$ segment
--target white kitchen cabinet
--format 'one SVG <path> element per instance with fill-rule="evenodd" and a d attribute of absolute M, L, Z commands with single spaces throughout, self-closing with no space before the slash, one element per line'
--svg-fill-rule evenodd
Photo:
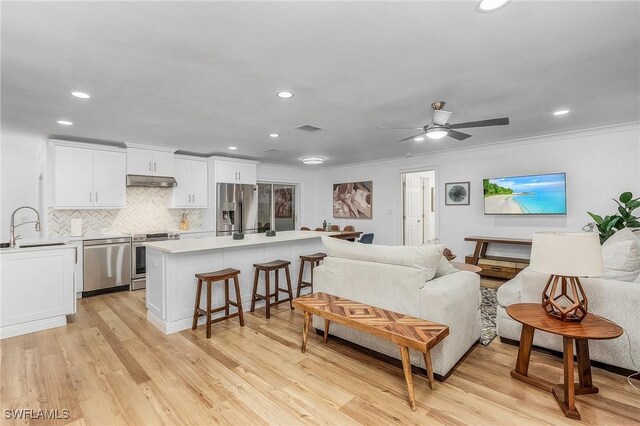
<path fill-rule="evenodd" d="M 208 208 L 208 168 L 206 159 L 183 157 L 176 157 L 174 164 L 175 178 L 178 185 L 172 189 L 172 202 L 171 207 L 176 208 Z"/>
<path fill-rule="evenodd" d="M 125 154 L 121 152 L 99 151 L 94 151 L 94 191 L 95 193 L 94 206 L 105 208 L 121 206 L 126 206 L 126 167 Z"/>
<path fill-rule="evenodd" d="M 0 338 L 6 338 L 60 326 L 66 325 L 66 316 L 75 313 L 74 267 L 75 259 L 75 251 L 73 247 L 61 246 L 54 248 L 45 248 L 37 250 L 17 249 L 0 252 L 2 263 L 0 294 Z"/>
<path fill-rule="evenodd" d="M 155 176 L 174 177 L 174 155 L 172 152 L 138 148 L 128 147 L 127 152 L 127 174 L 136 175 Z"/>
<path fill-rule="evenodd" d="M 53 189 L 52 206 L 57 209 L 85 209 L 108 208 L 124 208 L 126 204 L 126 155 L 123 149 L 119 148 L 53 141 Z"/>
<path fill-rule="evenodd" d="M 216 174 L 216 183 L 256 184 L 257 179 L 257 164 L 254 162 L 247 162 L 231 160 L 216 160 L 215 166 Z"/>

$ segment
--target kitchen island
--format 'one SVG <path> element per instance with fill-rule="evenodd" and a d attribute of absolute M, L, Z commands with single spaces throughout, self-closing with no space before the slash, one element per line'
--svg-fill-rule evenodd
<path fill-rule="evenodd" d="M 296 290 L 300 255 L 316 253 L 323 250 L 320 236 L 339 234 L 331 232 L 301 231 L 283 231 L 272 237 L 268 237 L 264 234 L 247 234 L 243 240 L 233 240 L 231 236 L 151 242 L 146 243 L 146 266 L 147 272 L 146 297 L 147 319 L 166 334 L 173 333 L 190 328 L 193 316 L 197 280 L 194 274 L 228 268 L 240 269 L 240 285 L 243 308 L 246 312 L 250 308 L 254 273 L 253 264 L 280 259 L 291 261 L 292 289 Z M 223 285 L 215 285 L 213 289 L 213 306 L 220 306 L 223 302 Z M 260 274 L 259 293 L 264 287 L 264 274 Z M 264 306 L 264 301 L 256 302 L 257 307 Z M 203 324 L 205 320 L 203 316 L 198 324 Z M 309 280 L 307 267 L 305 280 Z M 280 281 L 284 287 L 284 276 Z M 206 300 L 203 294 L 202 300 Z"/>

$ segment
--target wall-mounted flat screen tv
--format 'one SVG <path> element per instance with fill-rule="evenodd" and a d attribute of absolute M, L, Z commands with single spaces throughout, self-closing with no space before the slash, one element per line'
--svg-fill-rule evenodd
<path fill-rule="evenodd" d="M 488 215 L 566 215 L 566 173 L 561 173 L 548 174 L 483 179 L 484 199 L 484 213 Z"/>

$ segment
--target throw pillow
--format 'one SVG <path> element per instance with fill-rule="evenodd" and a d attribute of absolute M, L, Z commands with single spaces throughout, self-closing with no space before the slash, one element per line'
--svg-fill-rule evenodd
<path fill-rule="evenodd" d="M 424 246 L 387 246 L 371 244 L 363 244 L 346 241 L 326 236 L 322 236 L 322 241 L 326 252 L 328 256 L 348 259 L 381 263 L 395 265 L 410 267 L 423 270 L 426 274 L 426 281 L 431 280 L 435 275 L 439 265 L 444 247 L 440 245 Z"/>
<path fill-rule="evenodd" d="M 448 261 L 444 255 L 443 255 L 440 260 L 438 264 L 438 265 L 434 278 L 438 278 L 444 276 L 449 275 L 453 273 L 458 272 L 458 269 L 456 268 Z"/>
<path fill-rule="evenodd" d="M 627 228 L 618 231 L 606 241 L 602 246 L 602 251 L 604 263 L 604 277 L 621 281 L 634 282 L 640 276 L 640 238 Z"/>

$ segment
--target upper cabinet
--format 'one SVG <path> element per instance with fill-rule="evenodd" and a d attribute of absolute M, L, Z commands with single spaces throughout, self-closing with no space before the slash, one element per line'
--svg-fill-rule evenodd
<path fill-rule="evenodd" d="M 232 160 L 215 160 L 216 183 L 220 183 L 257 184 L 257 163 L 252 161 Z"/>
<path fill-rule="evenodd" d="M 127 174 L 136 175 L 174 177 L 174 152 L 128 147 L 127 152 Z"/>
<path fill-rule="evenodd" d="M 171 207 L 176 208 L 208 208 L 208 167 L 206 158 L 180 156 L 176 156 L 174 162 L 174 176 L 178 185 L 172 189 L 172 202 Z"/>
<path fill-rule="evenodd" d="M 53 141 L 51 151 L 53 158 L 53 186 L 52 207 L 58 209 L 125 208 L 126 204 L 126 154 L 124 149 L 120 148 L 97 145 L 80 144 L 57 141 Z"/>

